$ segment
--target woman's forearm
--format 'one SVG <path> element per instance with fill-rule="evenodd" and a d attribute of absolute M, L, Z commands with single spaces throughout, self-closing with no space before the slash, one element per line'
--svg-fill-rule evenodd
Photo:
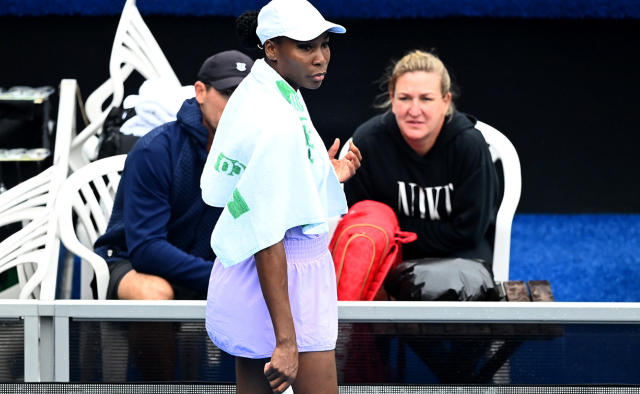
<path fill-rule="evenodd" d="M 297 349 L 295 332 L 289 299 L 288 288 L 287 265 L 286 256 L 283 243 L 281 241 L 255 254 L 257 272 L 264 298 L 272 320 L 276 342 L 277 345 L 290 346 L 295 346 Z"/>
<path fill-rule="evenodd" d="M 276 342 L 276 346 L 272 353 L 271 360 L 265 364 L 264 373 L 273 392 L 284 392 L 296 379 L 298 367 L 298 353 L 295 330 L 290 306 L 288 290 L 287 263 L 283 242 L 281 241 L 255 254 L 257 272 L 264 298 L 272 320 Z"/>

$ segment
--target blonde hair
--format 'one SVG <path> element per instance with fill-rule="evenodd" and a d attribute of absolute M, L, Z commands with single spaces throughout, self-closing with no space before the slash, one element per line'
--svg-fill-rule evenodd
<path fill-rule="evenodd" d="M 387 90 L 379 95 L 379 99 L 380 103 L 374 106 L 385 109 L 391 106 L 390 92 L 395 92 L 395 86 L 399 78 L 403 75 L 409 72 L 416 72 L 421 71 L 438 73 L 441 77 L 441 93 L 443 98 L 448 93 L 452 93 L 451 79 L 448 70 L 440 59 L 432 53 L 420 50 L 413 50 L 405 55 L 388 69 L 381 82 L 381 87 Z M 453 101 L 449 105 L 446 115 L 451 115 L 455 109 Z"/>

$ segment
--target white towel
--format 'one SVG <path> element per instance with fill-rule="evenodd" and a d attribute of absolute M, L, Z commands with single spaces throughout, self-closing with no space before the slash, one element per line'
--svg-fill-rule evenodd
<path fill-rule="evenodd" d="M 257 252 L 282 240 L 287 229 L 302 225 L 304 234 L 320 234 L 328 231 L 327 218 L 347 213 L 347 205 L 342 189 L 329 159 L 325 146 L 310 120 L 306 106 L 299 92 L 292 89 L 273 69 L 261 59 L 256 61 L 250 73 L 231 96 L 221 118 L 201 179 L 202 199 L 210 205 L 224 208 L 211 237 L 212 248 L 224 266 L 229 266 L 245 260 Z"/>
<path fill-rule="evenodd" d="M 177 113 L 185 100 L 194 97 L 195 91 L 193 86 L 176 86 L 174 81 L 160 78 L 155 78 L 144 81 L 140 87 L 138 95 L 128 95 L 123 102 L 123 108 L 129 108 L 134 107 L 136 112 L 135 116 L 125 122 L 120 129 L 121 133 L 129 135 L 142 136 L 154 128 L 168 122 L 176 120 Z"/>

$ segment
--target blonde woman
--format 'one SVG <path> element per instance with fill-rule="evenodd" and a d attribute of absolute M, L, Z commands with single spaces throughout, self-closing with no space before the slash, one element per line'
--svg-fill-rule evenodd
<path fill-rule="evenodd" d="M 368 120 L 355 131 L 353 138 L 366 160 L 355 176 L 344 185 L 349 206 L 359 201 L 369 199 L 385 203 L 395 210 L 402 230 L 418 233 L 417 241 L 403 246 L 404 260 L 426 257 L 460 257 L 482 259 L 489 270 L 492 259 L 491 241 L 498 202 L 499 187 L 496 173 L 487 144 L 478 130 L 474 129 L 475 119 L 456 110 L 452 98 L 451 78 L 443 62 L 432 53 L 416 50 L 407 54 L 391 67 L 385 79 L 386 99 L 383 106 L 387 111 Z"/>

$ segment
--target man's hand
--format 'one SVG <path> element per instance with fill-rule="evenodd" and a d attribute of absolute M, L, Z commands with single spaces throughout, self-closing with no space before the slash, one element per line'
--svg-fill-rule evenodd
<path fill-rule="evenodd" d="M 264 367 L 264 373 L 274 393 L 282 393 L 294 382 L 297 375 L 298 367 L 298 350 L 296 346 L 288 346 L 278 344 L 274 350 L 270 362 L 267 362 Z"/>
<path fill-rule="evenodd" d="M 344 182 L 354 175 L 356 171 L 360 166 L 362 156 L 358 148 L 350 140 L 350 148 L 348 153 L 341 159 L 335 159 L 335 156 L 338 152 L 340 145 L 340 141 L 337 137 L 328 151 L 329 158 L 333 166 L 339 181 Z"/>

